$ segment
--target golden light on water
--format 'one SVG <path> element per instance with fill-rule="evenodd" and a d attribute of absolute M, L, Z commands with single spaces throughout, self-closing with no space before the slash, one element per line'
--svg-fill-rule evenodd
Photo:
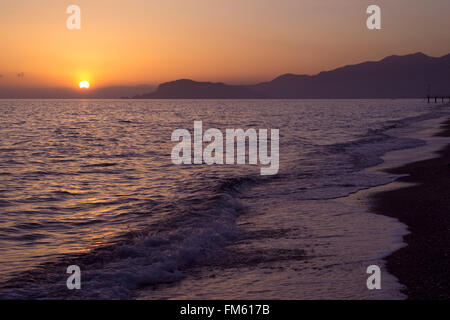
<path fill-rule="evenodd" d="M 82 81 L 79 83 L 79 87 L 83 89 L 87 89 L 91 86 L 90 85 L 88 81 Z"/>

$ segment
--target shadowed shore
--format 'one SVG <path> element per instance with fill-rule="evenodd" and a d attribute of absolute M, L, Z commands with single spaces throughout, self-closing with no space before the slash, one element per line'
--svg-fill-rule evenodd
<path fill-rule="evenodd" d="M 411 233 L 403 239 L 409 245 L 397 251 L 387 258 L 387 269 L 397 277 L 402 284 L 406 286 L 404 292 L 410 300 L 450 299 L 450 145 L 439 152 L 440 157 L 433 159 L 411 163 L 404 166 L 387 170 L 387 172 L 397 174 L 408 174 L 397 181 L 419 184 L 417 185 L 375 194 L 372 199 L 372 209 L 377 213 L 397 218 L 408 226 Z M 443 124 L 443 130 L 438 136 L 450 137 L 450 119 Z"/>

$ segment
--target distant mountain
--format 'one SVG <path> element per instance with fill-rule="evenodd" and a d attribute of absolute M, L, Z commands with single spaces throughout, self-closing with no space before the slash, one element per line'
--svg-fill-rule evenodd
<path fill-rule="evenodd" d="M 182 79 L 171 82 L 164 83 L 160 85 L 155 92 L 145 94 L 134 98 L 147 99 L 226 99 L 234 99 L 257 98 L 264 98 L 264 94 L 243 86 L 231 85 L 227 85 L 223 83 L 201 82 L 186 79 Z"/>
<path fill-rule="evenodd" d="M 13 99 L 18 98 L 41 99 L 110 99 L 118 99 L 124 97 L 133 97 L 140 94 L 154 90 L 157 87 L 150 85 L 139 85 L 135 86 L 119 86 L 97 87 L 92 87 L 88 90 L 81 90 L 77 88 L 51 88 L 53 87 L 41 88 L 15 87 L 0 87 L 0 98 Z"/>
<path fill-rule="evenodd" d="M 89 93 L 92 97 L 105 99 L 110 98 L 114 98 L 131 97 L 150 91 L 155 90 L 156 86 L 152 85 L 138 85 L 134 86 L 112 86 L 106 87 L 92 88 L 87 91 L 93 91 Z"/>
<path fill-rule="evenodd" d="M 154 92 L 135 97 L 136 98 L 166 98 L 170 99 L 187 98 L 234 98 L 238 99 L 249 98 L 278 98 L 282 99 L 301 98 L 422 98 L 426 96 L 429 90 L 431 94 L 450 95 L 450 54 L 439 58 L 431 57 L 421 53 L 402 56 L 390 56 L 376 62 L 367 62 L 343 67 L 330 71 L 322 72 L 316 75 L 305 75 L 285 74 L 271 81 L 247 86 L 229 85 L 221 83 L 197 82 L 190 80 L 179 80 L 161 84 Z"/>

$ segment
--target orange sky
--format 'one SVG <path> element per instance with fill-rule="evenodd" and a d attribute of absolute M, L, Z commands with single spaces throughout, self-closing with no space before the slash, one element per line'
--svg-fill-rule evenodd
<path fill-rule="evenodd" d="M 434 57 L 450 53 L 450 1 L 391 0 L 377 1 L 347 0 L 126 0 L 0 0 L 0 86 L 76 86 L 80 80 L 88 80 L 94 86 L 139 84 L 143 83 L 154 84 L 179 78 L 234 83 L 245 83 L 269 80 L 286 72 L 310 74 L 348 64 L 380 59 L 390 54 L 403 54 L 421 51 Z M 382 31 L 370 31 L 365 28 L 366 9 L 369 4 L 379 4 L 382 9 Z M 66 7 L 71 4 L 80 5 L 82 12 L 82 25 L 79 31 L 66 30 Z M 16 75 L 24 71 L 23 79 Z"/>

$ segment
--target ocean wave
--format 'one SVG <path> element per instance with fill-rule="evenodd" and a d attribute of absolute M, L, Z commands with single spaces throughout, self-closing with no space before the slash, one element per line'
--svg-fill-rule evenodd
<path fill-rule="evenodd" d="M 183 215 L 151 226 L 146 230 L 131 233 L 121 236 L 122 240 L 116 244 L 96 249 L 89 253 L 77 255 L 66 255 L 51 263 L 44 264 L 26 274 L 21 274 L 3 284 L 0 288 L 0 299 L 39 299 L 43 298 L 88 299 L 126 299 L 131 298 L 136 290 L 142 287 L 174 282 L 180 280 L 184 277 L 184 269 L 192 265 L 205 264 L 219 254 L 222 248 L 239 235 L 239 230 L 236 226 L 235 220 L 242 208 L 239 202 L 228 193 L 224 192 L 214 201 L 214 206 L 206 208 L 201 212 L 187 212 Z M 70 291 L 65 288 L 65 268 L 73 264 L 79 265 L 82 271 L 82 290 Z"/>

